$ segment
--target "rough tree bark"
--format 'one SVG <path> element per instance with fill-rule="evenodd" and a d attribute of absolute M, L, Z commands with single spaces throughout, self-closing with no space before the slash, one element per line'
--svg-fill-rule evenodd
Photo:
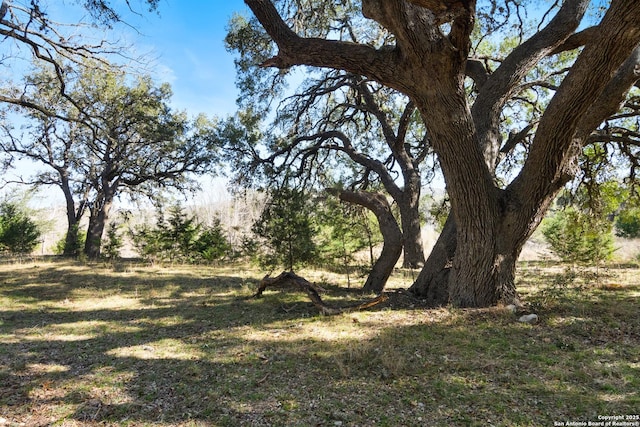
<path fill-rule="evenodd" d="M 363 287 L 363 291 L 372 292 L 379 294 L 383 291 L 387 281 L 400 257 L 403 246 L 403 235 L 392 212 L 385 195 L 377 193 L 357 192 L 342 190 L 338 190 L 340 200 L 360 205 L 372 211 L 376 216 L 383 239 L 383 247 L 380 255 L 371 270 Z"/>
<path fill-rule="evenodd" d="M 624 65 L 640 42 L 640 3 L 636 0 L 613 0 L 595 33 L 567 74 L 541 119 L 528 156 L 519 175 L 503 189 L 495 185 L 493 170 L 501 143 L 496 120 L 507 99 L 516 92 L 523 76 L 542 58 L 557 49 L 573 34 L 586 10 L 588 0 L 566 0 L 554 19 L 527 42 L 513 50 L 498 69 L 486 77 L 484 95 L 479 94 L 473 112 L 468 103 L 464 83 L 475 13 L 475 1 L 362 0 L 363 14 L 389 30 L 395 37 L 395 45 L 382 49 L 330 40 L 302 38 L 290 29 L 269 0 L 244 0 L 279 48 L 278 54 L 262 65 L 286 68 L 297 65 L 338 68 L 369 77 L 408 95 L 421 113 L 444 174 L 455 223 L 455 249 L 452 257 L 448 256 L 451 245 L 444 241 L 436 247 L 448 253 L 437 254 L 438 262 L 427 262 L 428 271 L 420 276 L 447 289 L 448 301 L 455 306 L 472 307 L 490 306 L 502 301 L 507 303 L 518 302 L 514 279 L 517 259 L 525 242 L 541 221 L 551 201 L 564 184 L 575 174 L 575 163 L 586 136 L 607 117 L 607 112 L 596 109 L 603 93 L 610 99 L 622 100 L 630 85 L 613 88 L 610 82 L 620 73 L 628 72 Z M 413 286 L 414 293 L 420 294 L 432 286 L 421 283 Z M 450 26 L 449 34 L 444 34 L 439 26 L 446 21 Z M 581 120 L 587 115 L 595 116 L 587 123 Z"/>
<path fill-rule="evenodd" d="M 102 238 L 113 202 L 114 196 L 117 186 L 107 185 L 105 192 L 100 195 L 90 206 L 90 215 L 84 251 L 85 255 L 90 259 L 95 259 L 100 258 Z"/>
<path fill-rule="evenodd" d="M 63 256 L 77 256 L 80 249 L 78 246 L 79 230 L 80 221 L 85 212 L 86 205 L 84 200 L 80 201 L 79 206 L 76 208 L 75 202 L 68 178 L 66 176 L 66 171 L 62 171 L 60 184 L 65 198 L 67 222 L 67 231 L 65 235 L 65 243 L 63 251 Z"/>
<path fill-rule="evenodd" d="M 419 205 L 420 191 L 419 187 L 416 191 L 396 201 L 400 215 L 401 224 L 403 239 L 403 267 L 414 269 L 423 267 L 425 263 L 424 247 L 422 237 L 422 229 L 420 220 Z"/>
<path fill-rule="evenodd" d="M 563 42 L 558 41 L 574 28 L 586 6 L 585 2 L 565 2 L 565 5 L 548 26 L 514 51 L 491 76 L 476 68 L 471 74 L 480 88 L 480 92 L 473 107 L 472 112 L 487 165 L 494 169 L 499 159 L 500 152 L 505 151 L 498 130 L 500 112 L 510 93 L 517 91 L 517 86 L 524 72 L 544 56 L 579 47 L 596 35 L 595 31 L 588 29 L 576 34 Z M 547 189 L 545 197 L 538 198 L 533 204 L 538 204 L 537 210 L 530 207 L 536 214 L 518 218 L 503 218 L 503 231 L 499 232 L 501 248 L 502 255 L 496 257 L 498 271 L 503 271 L 500 281 L 508 284 L 501 286 L 496 282 L 496 288 L 506 296 L 516 295 L 511 283 L 515 272 L 515 263 L 526 238 L 535 230 L 553 197 L 566 181 L 570 179 L 574 172 L 570 170 Z M 619 70 L 597 100 L 583 117 L 577 133 L 575 152 L 566 154 L 567 159 L 577 154 L 577 147 L 582 146 L 593 129 L 619 108 L 625 94 L 638 78 L 637 69 L 634 75 L 640 53 L 638 47 Z M 411 289 L 414 294 L 427 298 L 434 303 L 446 303 L 448 299 L 433 297 L 445 295 L 449 284 L 444 275 L 438 275 L 444 266 L 451 265 L 456 249 L 457 242 L 451 238 L 451 232 L 455 233 L 455 220 L 450 218 L 436 245 L 436 249 Z M 525 184 L 519 192 L 513 192 L 513 183 L 502 194 L 499 202 L 513 213 L 523 206 L 516 197 L 527 199 L 526 194 L 529 190 Z M 514 221 L 527 226 L 518 230 L 513 227 Z M 535 173 L 537 166 L 530 166 L 529 170 Z M 529 179 L 548 179 L 543 176 L 536 178 Z M 570 166 L 573 161 L 565 160 Z M 538 163 L 529 161 L 529 165 Z M 518 302 L 514 297 L 512 302 Z"/>
<path fill-rule="evenodd" d="M 410 292 L 419 297 L 426 300 L 429 305 L 438 306 L 447 304 L 449 300 L 448 285 L 448 280 L 456 246 L 456 232 L 455 221 L 452 214 L 447 219 L 443 228 L 433 248 L 417 278 L 409 290 Z"/>

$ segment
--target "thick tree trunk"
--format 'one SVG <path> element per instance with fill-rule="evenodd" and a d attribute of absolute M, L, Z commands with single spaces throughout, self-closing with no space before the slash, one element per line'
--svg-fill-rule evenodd
<path fill-rule="evenodd" d="M 384 241 L 381 253 L 377 260 L 374 264 L 363 287 L 363 291 L 379 293 L 383 291 L 387 281 L 400 257 L 403 246 L 403 237 L 398 224 L 391 211 L 391 208 L 385 196 L 377 193 L 355 192 L 340 190 L 339 195 L 341 200 L 361 205 L 372 211 L 376 216 Z"/>
<path fill-rule="evenodd" d="M 84 201 L 81 201 L 77 209 L 75 203 L 68 179 L 63 176 L 61 181 L 61 185 L 65 198 L 67 222 L 67 230 L 65 236 L 65 241 L 63 251 L 63 256 L 73 257 L 78 256 L 81 248 L 79 246 L 79 223 L 83 215 L 84 215 L 85 205 Z"/>
<path fill-rule="evenodd" d="M 516 260 L 526 240 L 539 224 L 551 200 L 574 171 L 573 167 L 585 137 L 610 113 L 598 107 L 600 95 L 613 86 L 609 84 L 640 43 L 640 3 L 636 0 L 614 0 L 599 25 L 598 32 L 583 50 L 551 100 L 539 123 L 526 160 L 519 175 L 504 190 L 495 186 L 493 174 L 500 147 L 499 119 L 506 101 L 516 92 L 525 75 L 545 56 L 549 54 L 567 39 L 579 24 L 588 4 L 588 0 L 566 0 L 555 18 L 535 36 L 512 52 L 492 76 L 487 73 L 485 80 L 494 79 L 492 84 L 484 84 L 473 117 L 469 108 L 464 82 L 475 16 L 475 2 L 386 1 L 370 0 L 362 2 L 363 15 L 378 22 L 394 35 L 395 45 L 387 49 L 376 49 L 368 45 L 301 37 L 290 29 L 270 0 L 244 0 L 279 47 L 278 54 L 262 64 L 286 69 L 296 64 L 341 69 L 372 78 L 409 96 L 421 113 L 444 175 L 455 221 L 455 248 L 453 256 L 449 257 L 450 242 L 444 236 L 436 254 L 428 260 L 421 284 L 416 283 L 412 290 L 417 293 L 435 291 L 431 284 L 443 281 L 451 260 L 447 281 L 449 304 L 466 307 L 487 307 L 502 301 L 509 303 L 518 302 L 514 282 Z M 446 35 L 440 29 L 443 22 L 451 23 Z M 623 94 L 616 89 L 611 92 L 616 96 Z M 638 70 L 634 62 L 629 70 Z M 433 9 L 427 10 L 414 4 Z"/>
<path fill-rule="evenodd" d="M 452 214 L 455 221 L 456 231 L 455 252 L 448 275 L 449 302 L 455 306 L 468 307 L 481 307 L 493 305 L 500 299 L 495 287 L 496 259 L 502 256 L 496 253 L 501 211 L 499 200 L 500 192 L 494 185 L 491 174 L 486 166 L 465 96 L 462 78 L 439 82 L 434 85 L 438 90 L 424 93 L 424 98 L 417 98 L 416 104 L 424 117 L 442 168 L 452 204 Z M 462 151 L 465 155 L 459 156 Z"/>
<path fill-rule="evenodd" d="M 451 214 L 447 219 L 439 237 L 416 280 L 409 289 L 410 292 L 419 298 L 426 300 L 428 304 L 435 306 L 439 306 L 447 304 L 449 300 L 448 280 L 456 246 L 456 231 L 455 222 Z"/>
<path fill-rule="evenodd" d="M 103 203 L 99 203 L 91 209 L 91 212 L 84 251 L 85 255 L 90 259 L 98 259 L 101 253 L 101 242 L 104 231 L 109 215 L 112 204 L 112 198 L 108 198 Z"/>
<path fill-rule="evenodd" d="M 413 286 L 413 292 L 437 303 L 443 303 L 445 294 L 450 304 L 461 307 L 487 307 L 502 301 L 509 303 L 517 302 L 514 280 L 516 261 L 530 230 L 526 227 L 511 227 L 512 212 L 519 212 L 520 200 L 509 200 L 508 193 L 497 188 L 493 181 L 492 173 L 486 163 L 465 96 L 462 75 L 457 78 L 439 81 L 421 96 L 416 98 L 416 104 L 423 116 L 441 165 L 452 204 L 452 219 L 420 277 L 420 281 Z M 532 222 L 525 213 L 517 214 L 519 220 L 524 217 L 527 224 Z M 448 292 L 444 293 L 443 284 L 446 279 Z"/>
<path fill-rule="evenodd" d="M 506 304 L 519 304 L 519 298 L 515 286 L 515 273 L 518 258 L 524 244 L 529 236 L 524 226 L 515 231 L 511 225 L 511 216 L 496 218 L 500 224 L 499 231 L 492 233 L 496 237 L 493 250 L 482 250 L 476 260 L 484 258 L 481 263 L 470 265 L 463 262 L 458 265 L 458 269 L 465 269 L 470 272 L 478 271 L 479 264 L 491 272 L 487 276 L 491 282 L 487 286 L 473 289 L 470 293 L 465 286 L 450 280 L 450 273 L 453 266 L 459 239 L 457 233 L 454 217 L 450 216 L 432 251 L 418 277 L 409 290 L 418 297 L 426 300 L 430 304 L 435 306 L 444 305 L 451 303 L 457 306 L 465 306 L 494 305 L 499 302 Z M 465 245 L 472 248 L 486 247 L 466 240 Z M 531 220 L 522 219 L 526 222 Z"/>
<path fill-rule="evenodd" d="M 422 238 L 419 208 L 419 204 L 420 192 L 419 187 L 410 191 L 405 187 L 405 191 L 403 196 L 396 199 L 400 212 L 401 225 L 404 243 L 403 264 L 403 268 L 421 268 L 425 262 L 424 248 Z"/>
<path fill-rule="evenodd" d="M 519 176 L 503 191 L 490 183 L 493 163 L 486 155 L 487 138 L 479 137 L 474 121 L 470 120 L 460 82 L 442 80 L 431 85 L 433 89 L 416 97 L 416 102 L 425 119 L 444 173 L 452 203 L 452 212 L 457 226 L 455 248 L 448 279 L 449 304 L 465 307 L 484 307 L 500 303 L 519 303 L 514 281 L 517 260 L 525 242 L 539 224 L 554 196 L 573 175 L 576 156 L 586 137 L 610 112 L 601 113 L 587 125 L 584 118 L 591 105 L 598 105 L 598 95 L 607 84 L 611 76 L 625 68 L 620 66 L 638 45 L 637 19 L 625 21 L 621 16 L 637 16 L 638 3 L 622 0 L 613 5 L 603 20 L 600 41 L 586 47 L 550 103 L 540 123 L 528 158 Z M 423 273 L 423 282 L 415 284 L 414 291 L 429 289 L 428 279 L 439 273 L 436 268 Z M 491 129 L 480 130 L 486 136 Z M 447 259 L 446 254 L 440 254 L 441 259 Z M 447 75 L 444 71 L 435 75 Z M 478 167 L 484 161 L 485 167 Z M 613 93 L 623 93 L 620 89 Z M 622 26 L 628 27 L 624 32 Z"/>

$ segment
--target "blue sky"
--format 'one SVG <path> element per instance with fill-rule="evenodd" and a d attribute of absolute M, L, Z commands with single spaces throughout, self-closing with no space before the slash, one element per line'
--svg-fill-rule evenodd
<path fill-rule="evenodd" d="M 148 52 L 154 58 L 152 68 L 154 76 L 158 81 L 170 83 L 174 92 L 173 103 L 177 109 L 186 109 L 190 114 L 205 113 L 212 115 L 225 116 L 234 112 L 237 93 L 235 86 L 235 72 L 232 55 L 226 51 L 224 45 L 225 29 L 230 17 L 235 13 L 250 14 L 242 0 L 198 0 L 194 1 L 174 0 L 160 0 L 159 14 L 153 13 L 145 13 L 138 17 L 130 15 L 123 16 L 125 20 L 137 28 L 140 34 L 130 31 L 127 36 L 140 52 Z M 127 27 L 117 27 L 121 30 Z"/>
<path fill-rule="evenodd" d="M 131 56 L 143 55 L 152 61 L 149 66 L 150 73 L 158 83 L 170 82 L 173 92 L 172 104 L 175 109 L 187 111 L 191 117 L 200 113 L 222 117 L 233 114 L 236 110 L 237 91 L 235 87 L 235 71 L 232 54 L 226 51 L 224 44 L 227 23 L 234 13 L 250 14 L 243 0 L 160 0 L 158 13 L 146 11 L 141 2 L 132 1 L 140 14 L 128 13 L 126 8 L 121 8 L 122 16 L 127 25 L 116 25 L 105 37 L 121 40 L 132 47 Z M 75 5 L 76 1 L 62 1 L 52 0 L 48 5 L 47 14 L 56 21 L 70 23 L 87 20 L 84 12 Z M 17 164 L 16 170 L 8 172 L 12 175 L 28 177 L 43 167 L 25 161 Z M 12 73 L 21 73 L 27 68 L 17 63 L 11 68 Z M 112 4 L 125 4 L 120 0 L 113 0 Z M 49 194 L 55 199 L 62 194 Z M 96 32 L 94 37 L 102 37 L 100 32 Z M 20 80 L 20 75 L 14 75 L 13 79 Z M 1 195 L 6 189 L 0 189 Z"/>

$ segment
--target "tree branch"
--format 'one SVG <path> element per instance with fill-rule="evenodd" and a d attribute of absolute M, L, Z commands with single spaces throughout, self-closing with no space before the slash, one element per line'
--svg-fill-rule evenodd
<path fill-rule="evenodd" d="M 340 200 L 360 205 L 368 209 L 374 213 L 379 224 L 380 231 L 383 236 L 383 247 L 380 256 L 372 268 L 365 284 L 362 290 L 373 291 L 381 293 L 393 269 L 401 254 L 404 240 L 401 230 L 392 212 L 391 207 L 385 195 L 380 193 L 364 192 L 358 192 L 343 190 L 331 190 L 330 188 L 329 193 L 338 193 Z"/>
<path fill-rule="evenodd" d="M 333 315 L 363 310 L 374 306 L 387 300 L 388 295 L 380 295 L 368 301 L 355 305 L 340 307 L 331 306 L 325 303 L 319 294 L 326 291 L 323 288 L 292 272 L 283 272 L 275 277 L 265 276 L 261 281 L 257 290 L 250 298 L 260 298 L 267 287 L 281 287 L 298 289 L 305 292 L 316 308 L 324 315 Z"/>
<path fill-rule="evenodd" d="M 469 77 L 474 80 L 478 89 L 480 91 L 489 78 L 490 75 L 485 66 L 483 62 L 477 59 L 469 58 L 466 63 L 465 74 Z"/>
<path fill-rule="evenodd" d="M 402 191 L 397 185 L 387 169 L 383 163 L 377 160 L 356 151 L 352 145 L 350 139 L 344 133 L 334 130 L 296 138 L 295 143 L 303 141 L 318 140 L 318 144 L 314 145 L 313 150 L 325 149 L 343 152 L 356 163 L 376 173 L 389 193 L 396 199 Z M 332 139 L 340 141 L 341 145 L 336 144 L 332 145 L 321 145 L 325 142 Z"/>
<path fill-rule="evenodd" d="M 640 40 L 640 3 L 635 0 L 614 0 L 601 22 L 596 38 L 585 47 L 561 85 L 546 110 L 541 120 L 528 157 L 520 173 L 510 186 L 532 210 L 539 209 L 541 202 L 553 194 L 574 175 L 573 165 L 583 140 L 602 120 L 596 116 L 584 116 L 598 105 L 603 93 L 612 85 L 620 71 L 628 65 L 631 57 L 637 58 L 637 51 Z"/>
<path fill-rule="evenodd" d="M 480 125 L 478 131 L 482 142 L 484 134 L 490 129 L 495 128 L 496 120 L 499 120 L 499 112 L 527 73 L 538 63 L 540 59 L 546 56 L 555 48 L 568 38 L 579 24 L 590 0 L 567 0 L 549 24 L 543 29 L 513 50 L 501 64 L 488 78 L 487 82 L 483 85 L 473 106 L 472 111 L 476 124 Z M 486 117 L 491 114 L 494 117 Z"/>
<path fill-rule="evenodd" d="M 605 87 L 598 98 L 588 111 L 583 115 L 578 127 L 577 134 L 577 138 L 582 139 L 586 139 L 589 134 L 606 119 L 616 113 L 624 104 L 627 94 L 640 78 L 640 44 L 632 53 L 626 61 L 622 64 L 613 77 Z"/>
<path fill-rule="evenodd" d="M 500 114 L 505 104 L 513 95 L 519 84 L 530 70 L 543 58 L 570 36 L 578 26 L 589 4 L 589 0 L 567 0 L 547 26 L 529 39 L 514 49 L 495 71 L 488 78 L 486 82 L 482 85 L 472 108 L 472 112 L 480 141 L 484 151 L 485 160 L 492 170 L 497 164 L 499 151 L 501 143 L 501 135 L 495 131 L 499 128 Z"/>
<path fill-rule="evenodd" d="M 360 75 L 365 75 L 380 81 L 388 81 L 393 78 L 393 66 L 394 62 L 390 52 L 385 50 L 377 50 L 370 46 L 353 43 L 315 38 L 304 38 L 295 33 L 284 21 L 275 7 L 270 0 L 244 0 L 265 30 L 277 45 L 279 50 L 278 54 L 264 62 L 260 65 L 267 67 L 274 67 L 282 69 L 286 69 L 296 65 L 304 65 L 340 69 Z"/>
<path fill-rule="evenodd" d="M 470 3 L 469 1 L 453 0 L 406 0 L 410 3 L 428 9 L 436 13 L 445 13 L 443 12 L 453 13 L 457 10 L 464 8 L 466 4 Z"/>
<path fill-rule="evenodd" d="M 549 53 L 549 55 L 555 55 L 564 52 L 576 49 L 580 47 L 584 46 L 592 40 L 593 40 L 599 30 L 597 26 L 593 26 L 585 29 L 577 33 L 573 34 Z"/>

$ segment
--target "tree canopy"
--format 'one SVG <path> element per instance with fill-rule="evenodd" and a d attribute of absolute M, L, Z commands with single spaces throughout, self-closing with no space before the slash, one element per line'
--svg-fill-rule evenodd
<path fill-rule="evenodd" d="M 48 115 L 55 115 L 56 112 L 47 110 L 46 106 L 42 105 L 37 97 L 29 97 L 25 92 L 28 88 L 21 88 L 8 78 L 18 70 L 28 70 L 34 61 L 42 66 L 46 64 L 59 81 L 60 95 L 73 102 L 72 98 L 67 96 L 66 86 L 68 69 L 65 69 L 65 64 L 75 64 L 77 69 L 89 63 L 98 69 L 109 67 L 108 58 L 118 57 L 130 62 L 132 58 L 129 48 L 115 37 L 96 37 L 100 29 L 108 29 L 114 24 L 122 22 L 122 14 L 107 0 L 80 0 L 72 2 L 89 13 L 90 19 L 85 22 L 63 23 L 57 21 L 48 13 L 48 1 L 33 0 L 29 3 L 2 0 L 0 7 L 0 67 L 14 72 L 5 74 L 0 80 L 0 102 L 13 104 L 36 110 Z M 144 5 L 151 11 L 157 9 L 158 0 L 141 0 L 137 2 L 125 1 L 129 11 L 134 13 L 137 8 L 134 4 Z"/>

